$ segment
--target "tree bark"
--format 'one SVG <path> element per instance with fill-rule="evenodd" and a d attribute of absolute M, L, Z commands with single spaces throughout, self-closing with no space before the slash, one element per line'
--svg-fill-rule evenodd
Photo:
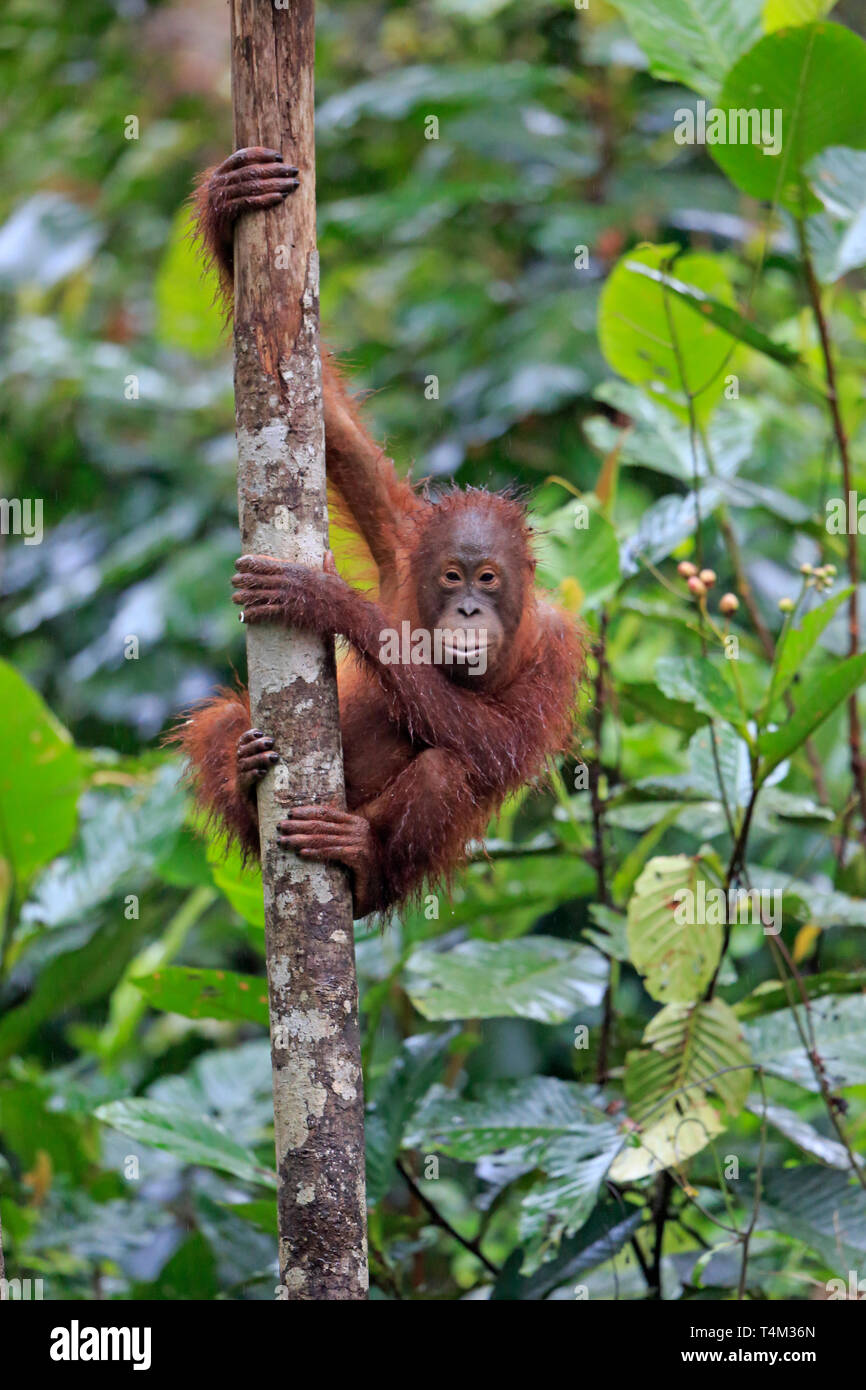
<path fill-rule="evenodd" d="M 246 631 L 252 723 L 274 737 L 280 760 L 258 789 L 270 1007 L 277 1170 L 281 1297 L 289 1299 L 360 1300 L 368 1294 L 362 1086 L 351 899 L 347 872 L 338 866 L 312 863 L 275 848 L 276 825 L 290 805 L 345 802 L 333 642 L 265 624 Z M 315 226 L 314 67 L 314 2 L 305 0 L 231 0 L 233 99 L 236 147 L 259 145 L 276 149 L 300 170 L 300 188 L 279 207 L 240 218 L 235 235 L 234 343 L 239 512 L 243 549 L 322 569 L 327 540 L 324 438 L 318 329 L 319 295 Z"/>

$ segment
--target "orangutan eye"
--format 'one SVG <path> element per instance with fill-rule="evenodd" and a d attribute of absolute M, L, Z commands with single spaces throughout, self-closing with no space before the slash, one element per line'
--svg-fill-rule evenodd
<path fill-rule="evenodd" d="M 487 585 L 492 585 L 496 583 L 497 577 L 495 573 L 491 570 L 483 570 L 478 576 L 478 582 Z"/>
<path fill-rule="evenodd" d="M 446 582 L 453 584 L 460 583 L 462 577 L 459 571 L 452 568 L 447 570 L 443 576 Z"/>

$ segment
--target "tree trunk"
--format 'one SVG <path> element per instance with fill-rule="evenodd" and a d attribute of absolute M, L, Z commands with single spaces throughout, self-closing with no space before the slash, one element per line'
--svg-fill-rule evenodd
<path fill-rule="evenodd" d="M 301 860 L 275 847 L 276 825 L 290 805 L 345 802 L 333 642 L 269 625 L 247 629 L 247 655 L 253 725 L 274 737 L 280 761 L 258 789 L 266 927 L 278 1185 L 279 1262 L 283 1298 L 357 1300 L 367 1297 L 367 1275 L 362 1084 L 350 889 L 345 869 Z M 314 0 L 232 0 L 232 81 L 236 147 L 259 145 L 276 149 L 300 170 L 300 189 L 277 208 L 240 218 L 236 230 L 234 339 L 239 511 L 243 550 L 321 568 L 328 537 L 318 323 L 318 259 L 315 247 Z"/>

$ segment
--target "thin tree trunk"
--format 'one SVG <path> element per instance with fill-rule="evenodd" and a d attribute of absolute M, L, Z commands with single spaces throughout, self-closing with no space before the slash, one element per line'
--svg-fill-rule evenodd
<path fill-rule="evenodd" d="M 333 643 L 268 625 L 248 629 L 247 654 L 253 724 L 274 737 L 281 760 L 260 785 L 258 796 L 265 906 L 277 1161 L 280 1277 L 283 1298 L 357 1300 L 368 1294 L 362 1088 L 350 889 L 344 869 L 303 861 L 275 847 L 276 824 L 292 804 L 345 803 Z M 300 170 L 300 189 L 277 208 L 239 219 L 236 232 L 234 337 L 239 510 L 243 549 L 321 569 L 328 538 L 318 325 L 318 259 L 315 247 L 314 2 L 306 0 L 231 0 L 232 80 L 236 147 L 259 145 L 276 149 Z"/>

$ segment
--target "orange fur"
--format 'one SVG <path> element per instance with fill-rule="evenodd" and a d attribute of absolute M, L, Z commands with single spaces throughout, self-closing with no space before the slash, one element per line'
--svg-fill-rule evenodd
<path fill-rule="evenodd" d="M 544 773 L 546 758 L 570 748 L 575 690 L 583 672 L 585 642 L 573 620 L 544 601 L 533 589 L 534 564 L 525 509 L 512 497 L 479 489 L 454 489 L 435 499 L 398 476 L 390 459 L 370 437 L 331 357 L 323 354 L 322 369 L 328 481 L 339 493 L 338 523 L 355 531 L 379 578 L 375 603 L 336 576 L 283 565 L 272 577 L 268 561 L 252 561 L 268 576 L 259 587 L 267 591 L 257 618 L 347 639 L 357 661 L 340 669 L 340 707 L 348 810 L 367 821 L 363 895 L 356 898 L 356 913 L 381 910 L 417 892 L 424 880 L 448 879 L 507 795 Z M 508 583 L 500 599 L 506 640 L 489 676 L 477 685 L 461 685 L 440 667 L 384 663 L 380 658 L 381 632 L 407 622 L 422 629 L 420 585 L 434 577 L 466 528 L 485 539 Z M 195 710 L 174 736 L 190 762 L 192 780 L 199 800 L 248 854 L 259 852 L 255 801 L 237 782 L 237 741 L 251 721 L 246 694 L 222 693 Z M 196 194 L 199 235 L 219 266 L 228 289 L 231 265 L 224 227 L 205 175 Z M 255 598 L 254 577 L 244 604 Z"/>

